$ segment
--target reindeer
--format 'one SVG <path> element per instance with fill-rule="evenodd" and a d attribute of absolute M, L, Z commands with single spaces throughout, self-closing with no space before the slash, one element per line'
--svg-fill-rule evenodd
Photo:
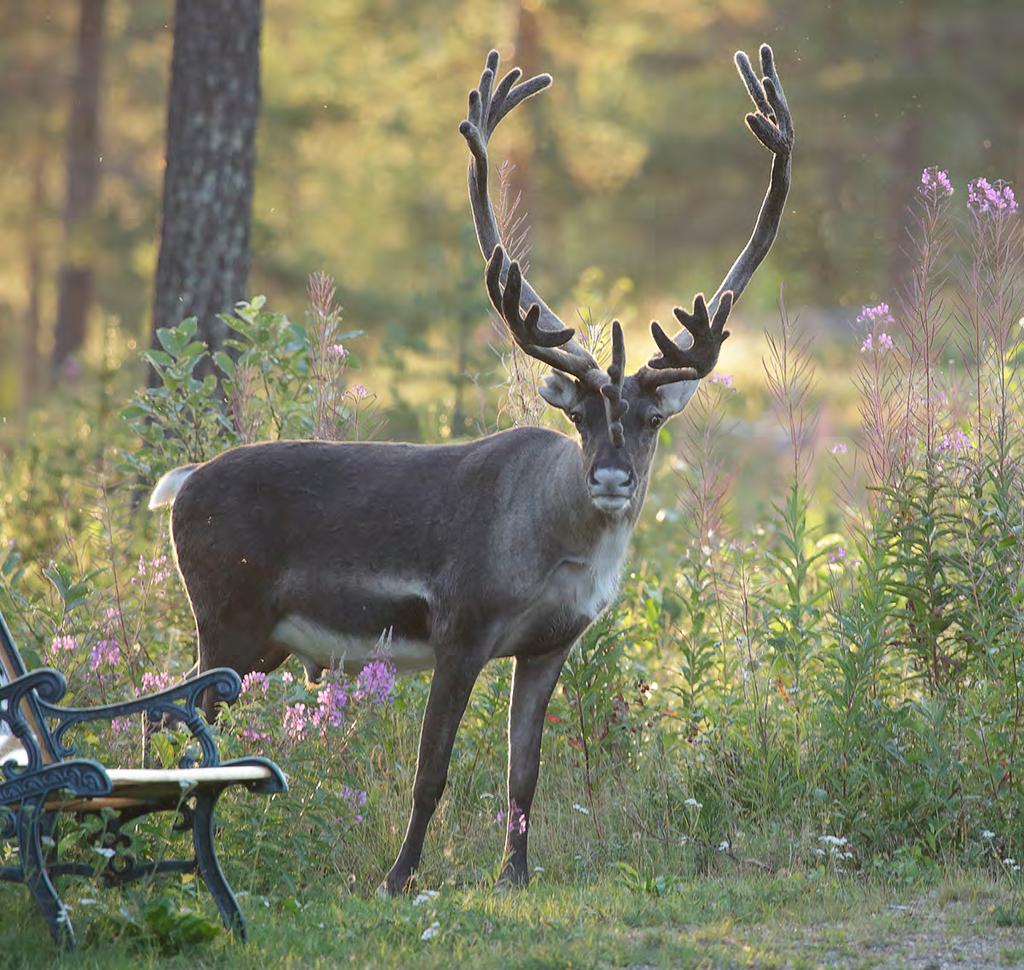
<path fill-rule="evenodd" d="M 370 660 L 383 630 L 390 630 L 392 660 L 400 671 L 434 669 L 422 724 L 411 812 L 402 847 L 380 890 L 393 895 L 406 889 L 420 860 L 426 829 L 443 792 L 456 733 L 475 681 L 490 659 L 514 657 L 508 731 L 508 800 L 510 817 L 530 819 L 536 786 L 544 715 L 563 664 L 574 643 L 613 599 L 631 533 L 642 508 L 660 426 L 682 410 L 717 361 L 730 311 L 777 235 L 790 182 L 793 125 L 769 46 L 760 49 L 763 80 L 758 80 L 745 53 L 734 58 L 756 109 L 745 122 L 772 155 L 770 183 L 750 239 L 709 302 L 698 294 L 691 311 L 673 310 L 682 330 L 671 339 L 655 321 L 650 327 L 660 354 L 627 376 L 621 326 L 613 322 L 611 365 L 604 369 L 527 283 L 517 262 L 507 258 L 488 193 L 488 142 L 500 121 L 518 104 L 551 85 L 547 74 L 518 83 L 522 72 L 514 68 L 495 86 L 500 58 L 492 50 L 460 128 L 470 150 L 469 194 L 490 299 L 521 351 L 552 368 L 538 392 L 575 425 L 576 437 L 534 426 L 506 430 L 468 443 L 433 445 L 283 441 L 234 448 L 205 463 L 172 470 L 155 485 L 149 508 L 171 505 L 173 547 L 197 624 L 200 670 L 226 665 L 241 673 L 274 670 L 294 653 L 313 676 L 334 663 L 356 670 Z M 507 833 L 501 884 L 526 885 L 528 826 L 516 825 Z"/>

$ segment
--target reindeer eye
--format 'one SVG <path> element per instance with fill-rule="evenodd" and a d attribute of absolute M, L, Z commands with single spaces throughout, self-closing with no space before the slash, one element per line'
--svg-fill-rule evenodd
<path fill-rule="evenodd" d="M 568 415 L 573 424 L 578 428 L 582 425 L 583 419 L 583 415 L 579 412 L 572 412 Z"/>
<path fill-rule="evenodd" d="M 662 415 L 655 413 L 650 416 L 648 420 L 649 421 L 649 425 L 653 430 L 663 425 L 664 419 Z"/>

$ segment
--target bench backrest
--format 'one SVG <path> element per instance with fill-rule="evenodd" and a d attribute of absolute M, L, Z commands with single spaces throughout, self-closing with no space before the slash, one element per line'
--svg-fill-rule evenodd
<path fill-rule="evenodd" d="M 58 761 L 46 722 L 41 714 L 36 702 L 34 693 L 30 693 L 21 701 L 21 715 L 32 733 L 44 765 Z M 10 683 L 27 673 L 23 660 L 15 645 L 3 615 L 0 612 L 0 683 Z M 0 751 L 7 749 L 6 757 L 10 757 L 16 747 L 21 747 L 9 735 L 7 725 L 0 722 Z M 0 763 L 5 759 L 0 756 Z"/>

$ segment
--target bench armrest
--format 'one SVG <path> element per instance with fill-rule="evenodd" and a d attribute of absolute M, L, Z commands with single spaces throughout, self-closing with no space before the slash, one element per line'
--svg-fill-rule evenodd
<path fill-rule="evenodd" d="M 43 766 L 36 770 L 24 769 L 15 775 L 0 782 L 0 805 L 23 802 L 45 797 L 48 793 L 66 790 L 79 797 L 95 797 L 109 794 L 112 790 L 111 780 L 105 768 L 95 761 L 86 759 L 59 762 Z M 0 837 L 9 838 L 17 834 L 5 829 L 0 818 Z M 8 827 L 12 820 L 8 817 Z"/>
<path fill-rule="evenodd" d="M 60 700 L 66 690 L 66 680 L 60 672 L 50 668 L 40 668 L 0 686 L 0 725 L 6 728 L 5 735 L 15 738 L 24 753 L 25 763 L 19 764 L 12 751 L 0 756 L 0 783 L 25 771 L 36 771 L 43 765 L 49 756 L 49 739 L 47 725 L 39 720 L 38 709 L 44 702 Z"/>
<path fill-rule="evenodd" d="M 207 690 L 212 690 L 216 700 L 229 702 L 237 698 L 241 689 L 241 679 L 235 671 L 228 668 L 216 668 L 178 685 L 147 696 L 124 702 L 92 708 L 63 707 L 44 701 L 39 704 L 44 713 L 55 720 L 54 741 L 63 756 L 67 757 L 74 753 L 74 745 L 65 742 L 66 733 L 80 724 L 129 716 L 144 713 L 150 722 L 159 723 L 169 720 L 183 723 L 200 745 L 203 765 L 212 767 L 220 764 L 220 758 L 213 733 L 197 706 L 200 696 Z M 180 767 L 193 767 L 192 759 L 185 758 Z"/>
<path fill-rule="evenodd" d="M 51 668 L 40 668 L 21 676 L 11 682 L 0 684 L 0 702 L 6 701 L 8 713 L 18 708 L 26 695 L 34 690 L 42 700 L 57 701 L 66 693 L 66 680 L 60 672 Z M 10 723 L 8 717 L 3 718 Z"/>

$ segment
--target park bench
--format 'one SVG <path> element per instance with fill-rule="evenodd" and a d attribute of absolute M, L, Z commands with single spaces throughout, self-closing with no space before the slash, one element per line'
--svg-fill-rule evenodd
<path fill-rule="evenodd" d="M 0 880 L 24 883 L 36 901 L 56 942 L 73 947 L 75 934 L 53 880 L 64 875 L 94 875 L 92 865 L 59 862 L 54 855 L 58 819 L 62 815 L 102 814 L 106 822 L 93 837 L 101 855 L 110 857 L 100 876 L 111 886 L 158 874 L 198 872 L 210 891 L 226 927 L 244 941 L 247 929 L 236 899 L 221 868 L 214 847 L 214 809 L 221 793 L 238 784 L 255 793 L 285 793 L 286 778 L 276 764 L 266 758 L 252 757 L 221 763 L 213 734 L 196 707 L 207 689 L 221 702 L 236 699 L 242 686 L 236 671 L 216 668 L 174 687 L 132 701 L 94 708 L 58 707 L 67 685 L 62 674 L 48 667 L 28 672 L 0 613 L 0 843 L 16 842 L 18 864 L 0 868 Z M 67 736 L 79 725 L 142 714 L 151 728 L 179 721 L 191 732 L 197 750 L 188 751 L 176 770 L 108 768 L 94 759 L 78 758 Z M 164 811 L 178 813 L 174 831 L 191 832 L 195 856 L 186 860 L 136 859 L 124 825 L 143 816 Z"/>

